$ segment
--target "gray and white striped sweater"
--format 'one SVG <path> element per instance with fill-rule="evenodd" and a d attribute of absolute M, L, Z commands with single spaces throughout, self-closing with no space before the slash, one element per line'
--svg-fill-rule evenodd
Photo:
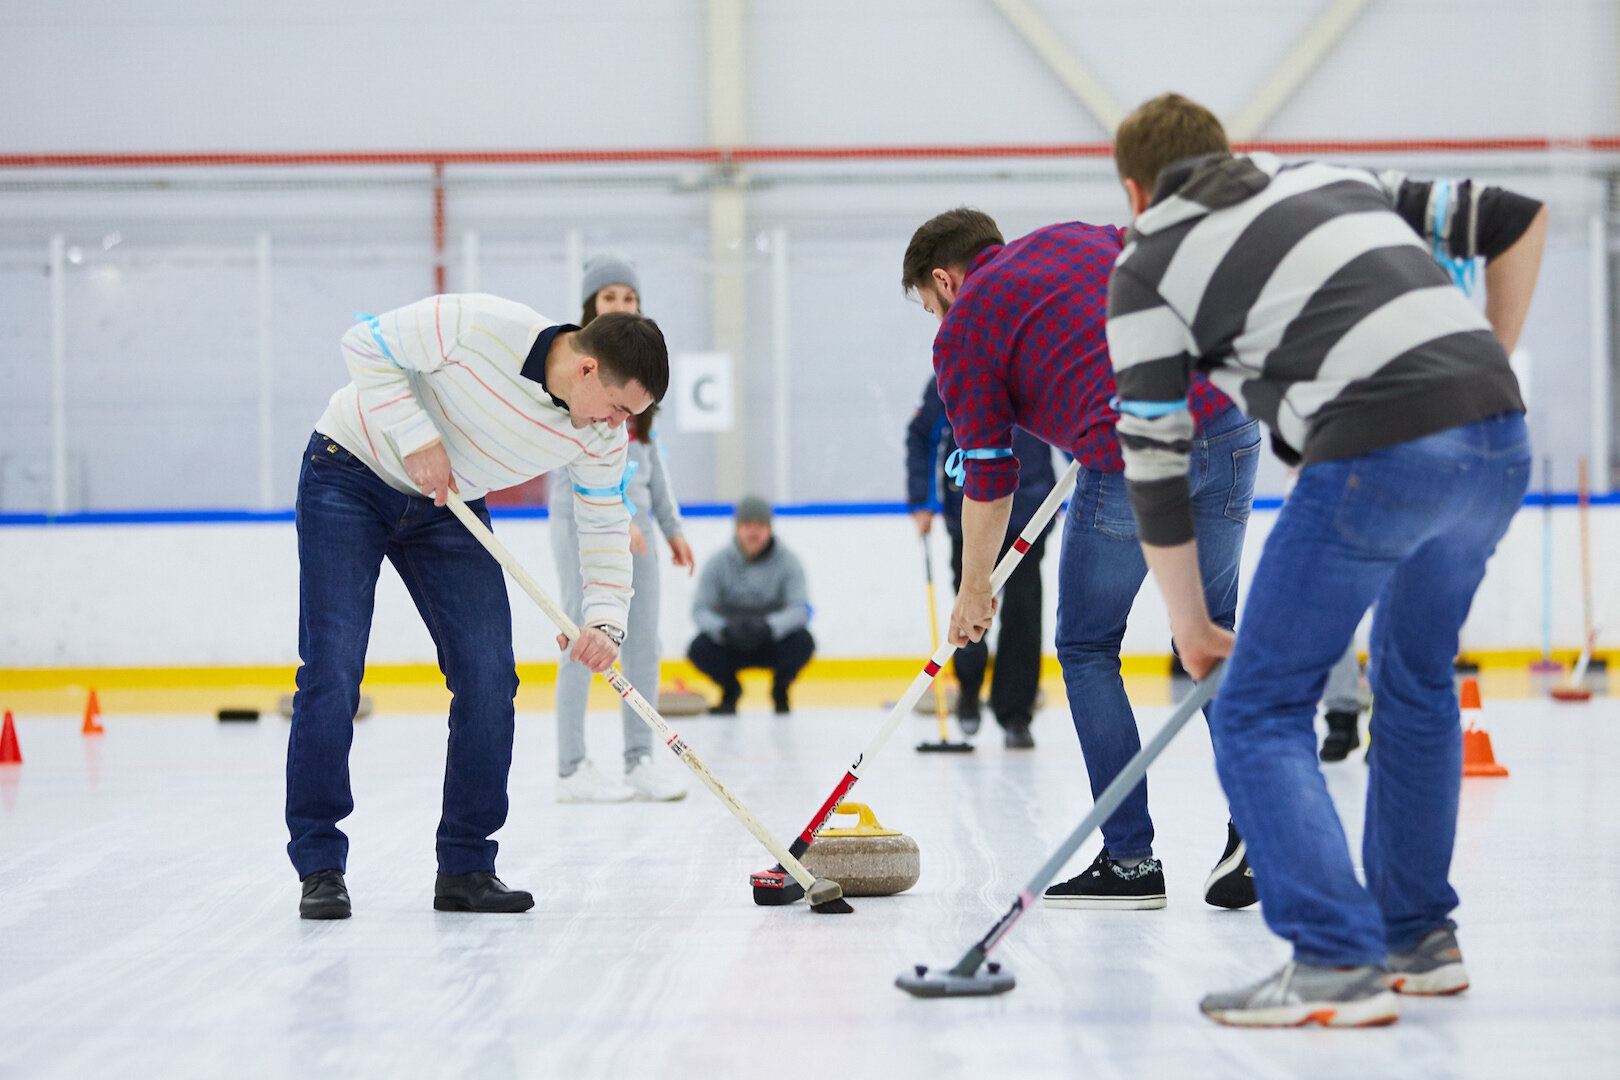
<path fill-rule="evenodd" d="M 1127 481 L 1144 541 L 1174 545 L 1194 536 L 1185 477 L 1193 425 L 1185 403 L 1189 373 L 1195 366 L 1253 417 L 1266 421 L 1281 456 L 1310 463 L 1353 456 L 1524 407 L 1515 378 L 1491 327 L 1436 260 L 1498 255 L 1523 233 L 1540 204 L 1494 188 L 1478 189 L 1470 182 L 1413 182 L 1400 175 L 1311 162 L 1285 165 L 1271 154 L 1190 159 L 1162 172 L 1152 205 L 1138 217 L 1111 275 L 1107 335 L 1120 398 L 1119 433 Z"/>

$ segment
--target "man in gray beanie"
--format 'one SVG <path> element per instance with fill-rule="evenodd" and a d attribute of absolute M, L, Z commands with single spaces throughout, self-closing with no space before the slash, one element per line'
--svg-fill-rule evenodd
<path fill-rule="evenodd" d="M 722 698 L 710 712 L 722 715 L 734 715 L 742 691 L 737 673 L 744 668 L 766 668 L 773 672 L 772 698 L 776 714 L 790 712 L 788 689 L 813 654 L 815 643 L 807 628 L 810 612 L 803 568 L 798 558 L 773 537 L 770 505 L 761 497 L 749 495 L 737 503 L 735 542 L 709 559 L 702 570 L 693 607 L 694 620 L 700 631 L 689 647 L 690 662 L 720 687 Z"/>

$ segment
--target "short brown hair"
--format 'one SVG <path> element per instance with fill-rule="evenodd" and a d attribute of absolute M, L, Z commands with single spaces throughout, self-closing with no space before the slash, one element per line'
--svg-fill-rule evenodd
<path fill-rule="evenodd" d="M 1132 179 L 1145 192 L 1151 195 L 1160 172 L 1170 164 L 1188 158 L 1231 151 L 1228 140 L 1220 121 L 1208 109 L 1177 93 L 1166 93 L 1143 103 L 1120 123 L 1114 137 L 1114 157 L 1120 179 Z"/>
<path fill-rule="evenodd" d="M 916 230 L 907 246 L 903 261 L 902 289 L 908 293 L 930 283 L 933 269 L 965 269 L 979 253 L 989 246 L 1005 242 L 994 220 L 981 211 L 967 207 L 959 207 L 938 215 L 926 222 Z"/>
<path fill-rule="evenodd" d="M 576 334 L 575 345 L 581 353 L 595 358 L 599 362 L 602 381 L 611 386 L 619 386 L 633 380 L 639 383 L 657 402 L 662 400 L 668 388 L 669 368 L 667 349 L 661 330 L 653 320 L 637 313 L 611 312 L 598 316 Z"/>

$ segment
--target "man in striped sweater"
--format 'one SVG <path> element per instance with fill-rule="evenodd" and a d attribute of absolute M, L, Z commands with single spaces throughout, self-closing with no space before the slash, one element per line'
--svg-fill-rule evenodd
<path fill-rule="evenodd" d="M 530 893 L 507 889 L 493 873 L 497 843 L 489 838 L 505 822 L 517 682 L 507 592 L 501 567 L 445 505 L 447 493 L 456 491 L 487 525 L 483 494 L 561 469 L 574 487 L 584 594 L 584 630 L 567 654 L 596 672 L 612 666 L 623 638 L 630 596 L 629 516 L 621 496 L 627 448 L 625 422 L 663 396 L 668 384 L 667 350 L 657 324 L 637 314 L 606 314 L 584 329 L 555 323 L 522 305 L 487 295 L 436 296 L 355 324 L 340 344 L 352 381 L 333 396 L 304 455 L 296 511 L 300 564 L 300 666 L 288 747 L 286 816 L 291 859 L 303 883 L 302 918 L 347 918 L 351 908 L 344 878 L 348 840 L 337 824 L 353 810 L 348 757 L 382 559 L 392 561 L 433 637 L 452 698 L 434 902 L 437 910 L 523 911 L 534 905 Z"/>
<path fill-rule="evenodd" d="M 1136 221 L 1111 277 L 1107 331 L 1117 382 L 1127 484 L 1145 553 L 1166 600 L 1183 663 L 1198 678 L 1229 653 L 1231 662 L 1210 722 L 1218 771 L 1249 853 L 1266 923 L 1293 944 L 1293 961 L 1252 987 L 1204 998 L 1202 1010 L 1219 1022 L 1248 1025 L 1378 1025 L 1398 1018 L 1395 993 L 1448 994 L 1468 986 L 1449 915 L 1459 900 L 1447 881 L 1461 772 L 1460 724 L 1453 672 L 1459 632 L 1488 559 L 1524 496 L 1531 463 L 1521 397 L 1506 357 L 1520 334 L 1538 272 L 1547 216 L 1534 200 L 1469 182 L 1424 181 L 1317 163 L 1284 164 L 1269 155 L 1232 156 L 1214 115 L 1175 94 L 1139 107 L 1116 132 L 1115 160 Z M 1271 429 L 1278 452 L 1303 466 L 1259 561 L 1237 638 L 1214 624 L 1205 610 L 1185 476 L 1193 424 L 1184 402 L 1193 372 L 1200 371 Z M 1370 764 L 1361 885 L 1315 755 L 1313 718 L 1325 680 L 1366 610 L 1376 604 L 1370 652 L 1378 744 Z M 1436 258 L 1465 273 L 1483 256 L 1488 302 L 1482 317 Z"/>

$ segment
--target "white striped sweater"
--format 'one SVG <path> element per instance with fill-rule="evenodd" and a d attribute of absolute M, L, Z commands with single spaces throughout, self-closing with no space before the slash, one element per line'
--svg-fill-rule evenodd
<path fill-rule="evenodd" d="M 340 347 L 352 381 L 333 395 L 316 428 L 363 460 L 393 488 L 412 495 L 422 494 L 406 473 L 403 458 L 440 440 L 446 450 L 461 496 L 467 500 L 564 468 L 574 491 L 584 592 L 584 623 L 624 627 L 632 593 L 628 513 L 618 492 L 627 456 L 628 432 L 601 424 L 573 428 L 568 411 L 523 371 L 542 332 L 560 325 L 523 305 L 485 294 L 438 295 L 357 323 L 344 336 Z M 543 374 L 543 354 L 529 372 Z"/>
<path fill-rule="evenodd" d="M 1402 176 L 1311 162 L 1286 165 L 1270 154 L 1207 157 L 1177 164 L 1161 174 L 1154 203 L 1137 218 L 1110 281 L 1107 335 L 1120 398 L 1119 434 L 1128 485 L 1145 541 L 1170 546 L 1193 537 L 1185 480 L 1193 420 L 1184 406 L 1189 373 L 1195 366 L 1249 414 L 1266 422 L 1283 456 L 1308 463 L 1350 457 L 1523 407 L 1516 380 L 1491 327 L 1435 259 L 1497 253 L 1479 243 L 1482 223 L 1499 249 L 1529 200 L 1506 205 L 1495 188 L 1476 196 L 1471 185 L 1415 184 Z"/>

